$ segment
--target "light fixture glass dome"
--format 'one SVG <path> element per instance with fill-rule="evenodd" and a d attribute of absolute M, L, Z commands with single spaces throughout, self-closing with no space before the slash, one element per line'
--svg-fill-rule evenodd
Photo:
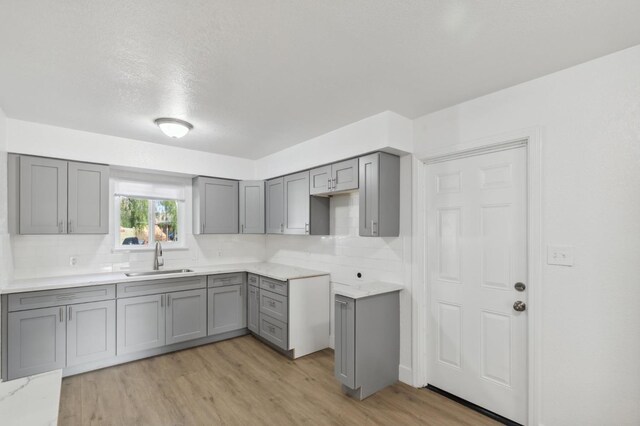
<path fill-rule="evenodd" d="M 180 138 L 186 135 L 193 127 L 193 125 L 185 121 L 177 119 L 171 118 L 159 118 L 154 121 L 165 135 L 174 138 Z"/>

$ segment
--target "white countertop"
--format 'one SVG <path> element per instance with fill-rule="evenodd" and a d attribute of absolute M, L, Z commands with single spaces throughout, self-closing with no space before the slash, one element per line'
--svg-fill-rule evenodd
<path fill-rule="evenodd" d="M 404 289 L 403 285 L 392 283 L 378 281 L 376 282 L 366 283 L 355 285 L 334 284 L 333 288 L 336 295 L 340 295 L 354 299 L 358 299 L 376 295 L 383 294 Z"/>
<path fill-rule="evenodd" d="M 183 269 L 190 269 L 194 272 L 171 274 L 166 274 L 146 276 L 129 277 L 124 274 L 129 271 L 65 276 L 15 280 L 0 290 L 0 294 L 6 294 L 64 288 L 118 283 L 184 277 L 237 272 L 247 272 L 283 281 L 317 276 L 328 275 L 327 272 L 313 270 L 279 264 L 262 262 L 264 263 L 245 263 L 189 267 Z"/>
<path fill-rule="evenodd" d="M 0 383 L 0 423 L 4 425 L 27 425 L 31 426 L 44 425 L 56 425 L 58 417 L 62 375 L 61 369 L 53 371 Z"/>

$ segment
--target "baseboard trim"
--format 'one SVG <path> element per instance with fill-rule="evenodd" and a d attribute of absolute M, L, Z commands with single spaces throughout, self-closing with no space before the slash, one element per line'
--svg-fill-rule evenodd
<path fill-rule="evenodd" d="M 500 415 L 468 401 L 450 393 L 429 384 L 426 387 L 426 389 L 434 392 L 446 397 L 479 413 L 494 420 L 503 424 L 507 426 L 524 426 L 519 423 L 515 422 Z"/>
<path fill-rule="evenodd" d="M 399 365 L 398 377 L 399 381 L 400 381 L 408 385 L 413 386 L 413 376 L 412 369 L 408 367 L 403 365 Z"/>

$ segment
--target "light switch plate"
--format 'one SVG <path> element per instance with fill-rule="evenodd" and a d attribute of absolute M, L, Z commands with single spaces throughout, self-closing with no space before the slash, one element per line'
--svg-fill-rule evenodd
<path fill-rule="evenodd" d="M 547 264 L 551 265 L 572 266 L 574 265 L 574 246 L 553 246 L 549 245 L 547 253 Z"/>

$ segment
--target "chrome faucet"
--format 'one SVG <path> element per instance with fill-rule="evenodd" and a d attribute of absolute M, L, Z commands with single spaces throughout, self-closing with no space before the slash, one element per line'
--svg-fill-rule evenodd
<path fill-rule="evenodd" d="M 160 257 L 162 257 L 162 247 L 160 243 L 161 242 L 156 242 L 154 254 L 154 259 L 153 270 L 159 270 L 161 266 L 165 265 L 164 264 L 164 260 Z"/>

